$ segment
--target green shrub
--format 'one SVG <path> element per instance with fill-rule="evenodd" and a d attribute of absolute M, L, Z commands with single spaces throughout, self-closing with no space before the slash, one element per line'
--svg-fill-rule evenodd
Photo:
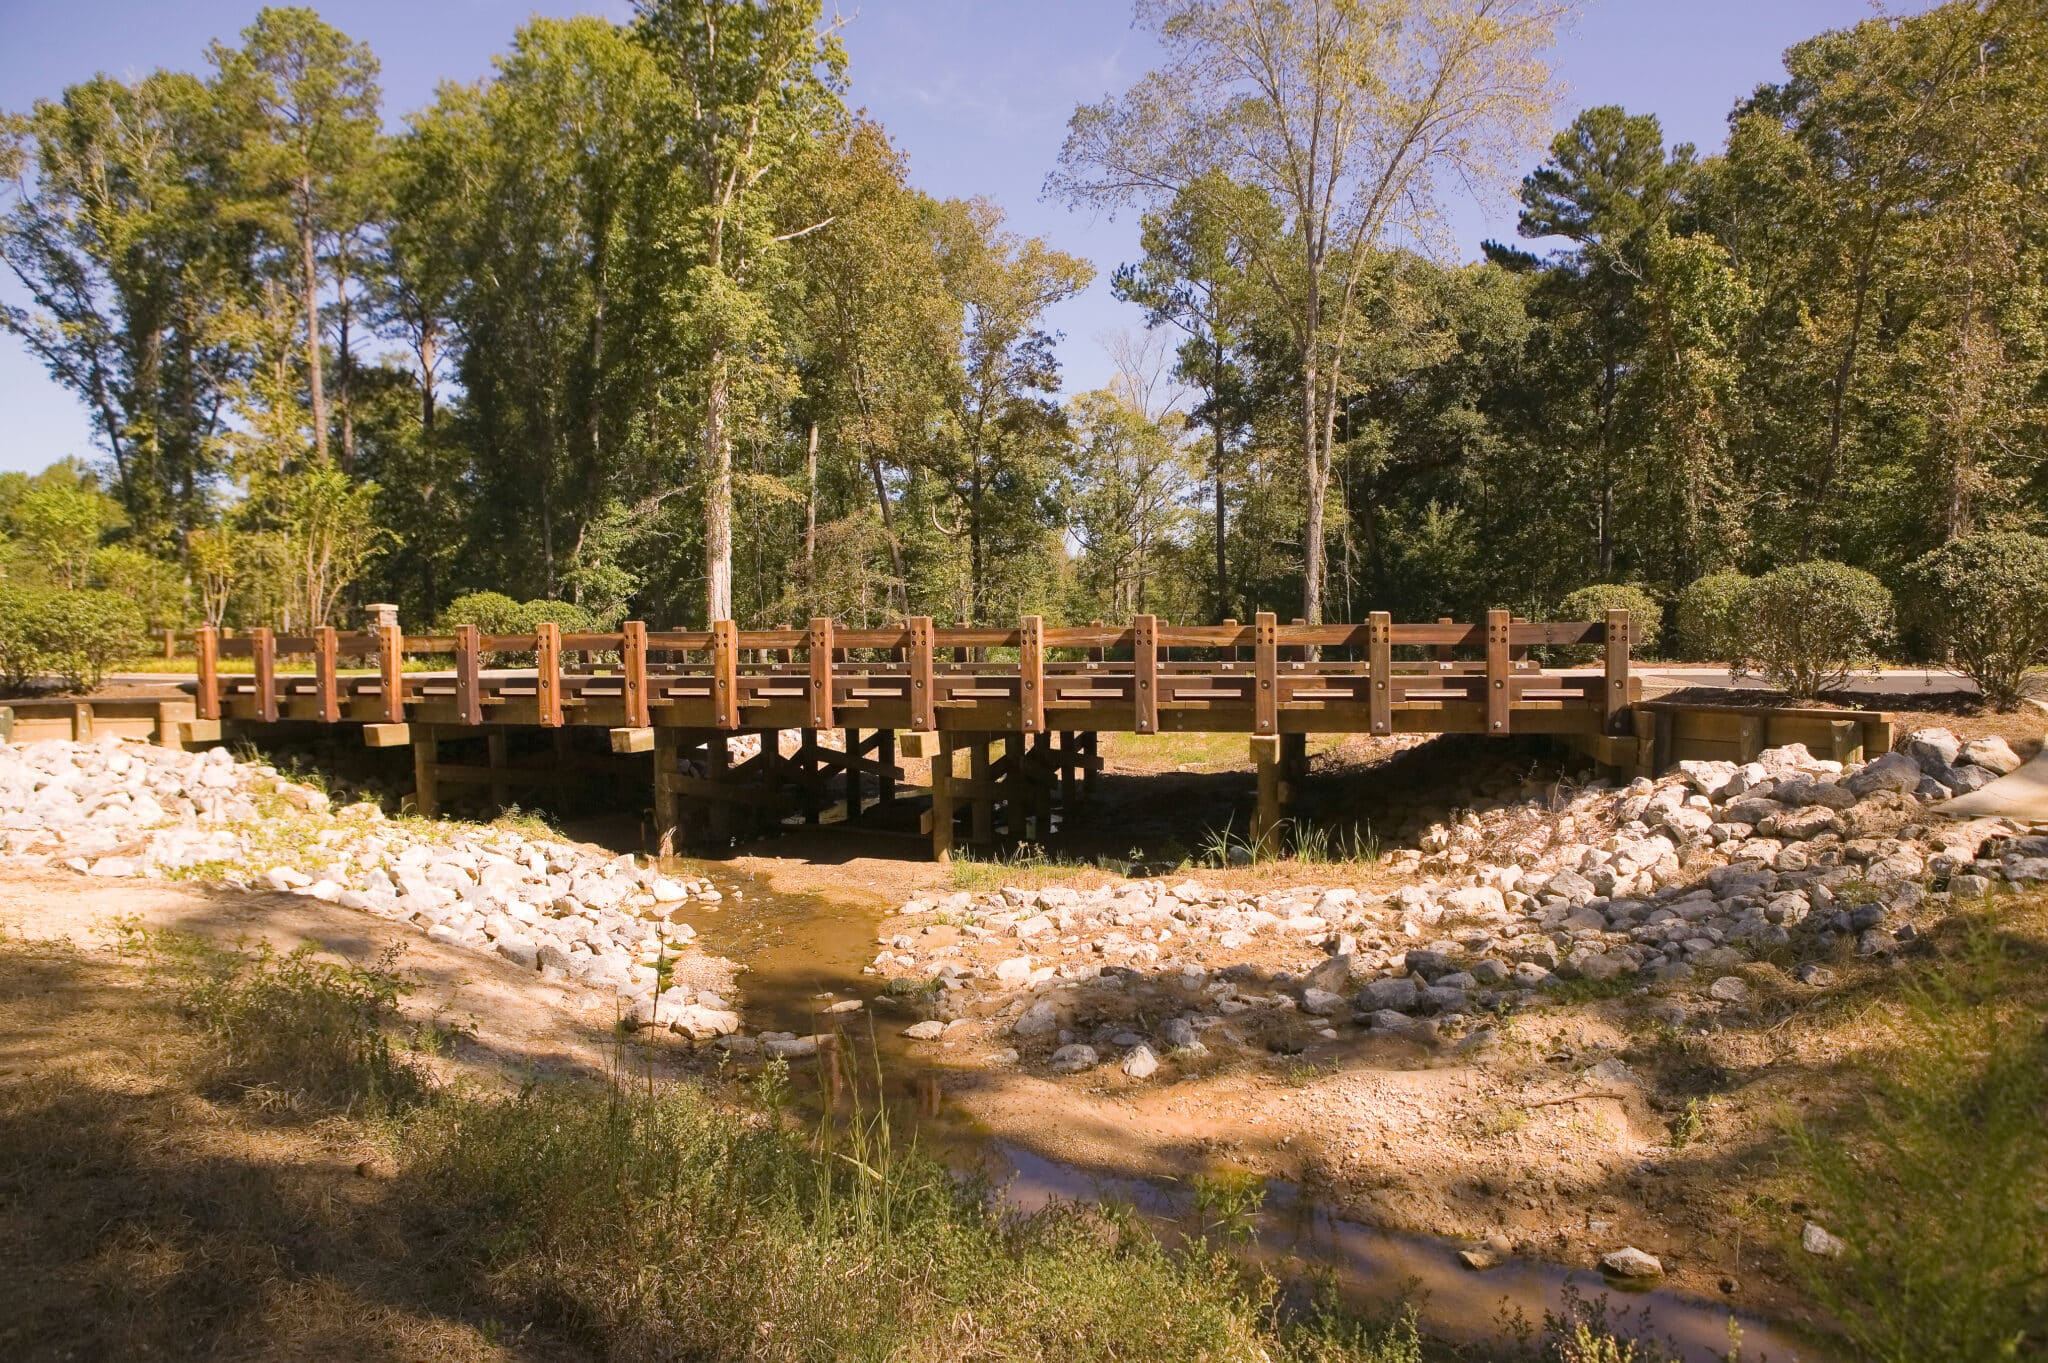
<path fill-rule="evenodd" d="M 188 600 L 182 571 L 178 565 L 124 545 L 112 545 L 95 550 L 88 559 L 87 574 L 93 586 L 120 594 L 135 603 L 150 629 L 175 628 L 187 623 Z"/>
<path fill-rule="evenodd" d="M 0 674 L 10 687 L 19 689 L 37 674 L 56 673 L 69 689 L 97 688 L 109 663 L 136 652 L 142 642 L 143 616 L 132 601 L 117 592 L 98 590 L 74 590 L 9 585 L 0 587 Z"/>
<path fill-rule="evenodd" d="M 588 610 L 574 603 L 543 599 L 519 602 L 502 593 L 487 591 L 458 596 L 443 610 L 437 623 L 439 631 L 450 634 L 457 626 L 474 624 L 483 634 L 522 635 L 535 634 L 542 623 L 553 623 L 566 633 L 599 631 L 601 627 Z M 530 651 L 491 653 L 486 660 L 487 665 L 500 667 L 531 666 L 535 657 Z"/>
<path fill-rule="evenodd" d="M 2048 662 L 2048 538 L 2022 533 L 1990 533 L 1954 540 L 1908 566 L 1905 576 L 1907 618 L 1930 638 L 1945 659 L 1976 682 L 1988 700 L 2002 710 L 2016 707 L 2028 668 Z"/>
<path fill-rule="evenodd" d="M 1640 587 L 1626 584 L 1596 584 L 1580 588 L 1566 595 L 1558 606 L 1556 618 L 1562 621 L 1604 621 L 1607 610 L 1627 609 L 1632 615 L 1632 652 L 1638 656 L 1654 656 L 1662 633 L 1662 609 L 1656 599 Z M 1588 647 L 1576 647 L 1561 651 L 1566 662 L 1580 666 L 1600 657 L 1600 650 Z"/>
<path fill-rule="evenodd" d="M 1722 572 L 1700 577 L 1681 591 L 1676 599 L 1674 613 L 1675 648 L 1679 657 L 1693 661 L 1731 662 L 1741 653 L 1742 623 L 1745 598 L 1754 580 L 1739 572 Z"/>
<path fill-rule="evenodd" d="M 1757 579 L 1743 598 L 1741 663 L 1797 698 L 1810 698 L 1842 684 L 1856 667 L 1875 663 L 1878 649 L 1892 637 L 1893 604 L 1890 592 L 1870 573 L 1830 560 L 1814 560 L 1779 568 Z"/>
<path fill-rule="evenodd" d="M 521 604 L 505 594 L 493 591 L 485 591 L 462 595 L 450 601 L 440 614 L 436 627 L 440 632 L 451 633 L 459 626 L 472 625 L 487 634 L 515 634 L 525 632 L 521 627 L 522 609 Z"/>
<path fill-rule="evenodd" d="M 40 600 L 50 594 L 47 589 L 0 581 L 0 681 L 10 690 L 18 690 L 42 670 L 40 650 L 35 641 L 36 623 L 41 613 Z"/>

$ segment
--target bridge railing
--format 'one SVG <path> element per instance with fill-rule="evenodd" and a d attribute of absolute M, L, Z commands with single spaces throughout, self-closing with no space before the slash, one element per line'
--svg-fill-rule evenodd
<path fill-rule="evenodd" d="M 629 726 L 647 726 L 657 704 L 707 707 L 714 727 L 739 729 L 745 708 L 800 706 L 808 728 L 834 727 L 836 711 L 902 701 L 913 730 L 936 730 L 941 708 L 1014 703 L 1022 732 L 1041 732 L 1064 711 L 1128 705 L 1136 732 L 1158 732 L 1163 710 L 1250 709 L 1254 734 L 1278 734 L 1282 710 L 1311 708 L 1362 715 L 1369 733 L 1391 733 L 1394 708 L 1478 702 L 1488 733 L 1508 733 L 1513 708 L 1598 704 L 1610 732 L 1627 706 L 1632 626 L 1628 611 L 1610 611 L 1602 621 L 1531 623 L 1494 610 L 1482 621 L 1397 624 L 1381 611 L 1360 624 L 1282 625 L 1268 612 L 1246 625 L 1174 626 L 1142 614 L 1126 625 L 1045 626 L 1040 616 L 1026 616 L 1017 626 L 938 629 L 928 616 L 877 629 L 840 629 L 821 616 L 802 629 L 740 630 L 729 620 L 700 631 L 653 631 L 633 620 L 616 632 L 563 632 L 553 623 L 523 635 L 488 635 L 469 625 L 445 635 L 406 635 L 393 623 L 354 633 L 323 626 L 304 636 L 281 636 L 261 627 L 227 638 L 209 627 L 194 635 L 200 716 L 217 720 L 231 696 L 249 695 L 254 718 L 274 722 L 284 701 L 311 696 L 313 717 L 334 723 L 346 713 L 398 724 L 411 704 L 452 702 L 458 723 L 482 724 L 486 704 L 531 697 L 541 726 L 564 724 L 564 701 L 618 698 Z M 1528 649 L 1598 647 L 1603 676 L 1547 687 Z M 486 679 L 486 662 L 505 655 L 533 656 L 532 666 Z M 312 659 L 312 675 L 278 683 L 279 659 Z M 225 677 L 220 659 L 251 658 L 249 681 Z M 447 659 L 442 670 L 407 673 L 407 658 Z M 343 660 L 365 662 L 375 673 L 343 676 Z"/>

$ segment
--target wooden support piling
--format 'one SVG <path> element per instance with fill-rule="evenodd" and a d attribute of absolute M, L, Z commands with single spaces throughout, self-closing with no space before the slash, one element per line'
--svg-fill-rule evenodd
<path fill-rule="evenodd" d="M 1624 716 L 1629 702 L 1629 675 L 1633 628 L 1631 614 L 1626 608 L 1606 611 L 1604 649 L 1604 709 L 1603 732 L 1610 735 L 1620 734 L 1625 726 Z"/>
<path fill-rule="evenodd" d="M 412 736 L 415 777 L 414 808 L 416 814 L 423 818 L 435 818 L 439 815 L 438 780 L 437 768 L 439 746 L 434 727 L 429 725 L 414 725 Z"/>
<path fill-rule="evenodd" d="M 480 628 L 474 624 L 458 625 L 455 632 L 456 646 L 455 667 L 456 709 L 464 725 L 482 724 L 482 710 L 480 690 Z"/>
<path fill-rule="evenodd" d="M 1152 734 L 1158 732 L 1159 694 L 1158 622 L 1156 615 L 1142 614 L 1133 618 L 1134 683 L 1134 731 L 1141 734 Z"/>
<path fill-rule="evenodd" d="M 563 722 L 563 701 L 561 685 L 560 630 L 556 622 L 542 621 L 536 628 L 536 696 L 539 724 L 544 727 L 560 727 Z"/>
<path fill-rule="evenodd" d="M 1249 750 L 1256 772 L 1256 800 L 1250 832 L 1251 843 L 1261 857 L 1273 855 L 1278 852 L 1280 826 L 1284 817 L 1281 740 L 1278 735 L 1256 735 L 1250 739 Z"/>
<path fill-rule="evenodd" d="M 379 643 L 379 660 L 381 699 L 381 717 L 386 723 L 399 724 L 405 722 L 406 714 L 403 686 L 403 663 L 404 635 L 396 623 L 380 623 L 376 631 Z"/>
<path fill-rule="evenodd" d="M 258 627 L 251 631 L 254 677 L 256 717 L 264 723 L 275 722 L 278 716 L 277 697 L 275 679 L 275 636 L 269 627 Z"/>
<path fill-rule="evenodd" d="M 834 627 L 830 617 L 813 617 L 810 621 L 805 644 L 808 670 L 808 686 L 810 706 L 810 724 L 812 729 L 830 728 L 833 724 L 832 666 Z"/>
<path fill-rule="evenodd" d="M 1382 736 L 1392 733 L 1392 679 L 1393 675 L 1391 645 L 1392 629 L 1391 615 L 1386 612 L 1372 612 L 1368 622 L 1368 723 L 1371 734 Z"/>
<path fill-rule="evenodd" d="M 197 666 L 196 705 L 199 718 L 210 720 L 221 719 L 221 704 L 218 669 L 218 630 L 211 625 L 202 627 L 196 632 L 195 647 Z"/>
<path fill-rule="evenodd" d="M 1510 672 L 1511 619 L 1508 610 L 1495 609 L 1487 611 L 1486 622 L 1485 684 L 1486 690 L 1485 707 L 1487 732 L 1496 736 L 1509 732 L 1511 707 Z"/>
<path fill-rule="evenodd" d="M 1042 617 L 1035 615 L 1023 616 L 1020 627 L 1019 692 L 1022 729 L 1029 734 L 1041 733 L 1045 727 L 1043 684 L 1044 670 Z"/>
<path fill-rule="evenodd" d="M 941 730 L 938 734 L 937 752 L 931 760 L 931 808 L 929 814 L 934 860 L 943 864 L 950 861 L 954 840 L 955 805 L 953 787 L 953 771 L 955 735 Z"/>
<path fill-rule="evenodd" d="M 330 724 L 339 722 L 341 715 L 338 682 L 338 636 L 335 627 L 322 625 L 314 629 L 314 647 L 316 678 L 316 703 L 317 717 L 321 723 Z"/>
<path fill-rule="evenodd" d="M 933 625 L 930 617 L 920 616 L 909 619 L 910 647 L 909 667 L 911 726 L 912 730 L 929 732 L 937 730 Z"/>
<path fill-rule="evenodd" d="M 622 699 L 627 726 L 644 727 L 651 725 L 650 705 L 648 694 L 648 649 L 646 624 L 641 621 L 626 621 L 622 626 Z"/>
<path fill-rule="evenodd" d="M 1276 616 L 1271 612 L 1260 612 L 1255 615 L 1254 633 L 1255 663 L 1254 710 L 1254 734 L 1273 735 L 1278 733 L 1278 660 Z"/>

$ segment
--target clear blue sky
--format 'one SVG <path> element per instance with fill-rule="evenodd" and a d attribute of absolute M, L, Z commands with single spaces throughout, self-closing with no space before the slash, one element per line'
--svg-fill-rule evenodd
<path fill-rule="evenodd" d="M 1095 261 L 1101 278 L 1087 293 L 1056 310 L 1069 392 L 1100 385 L 1111 372 L 1097 337 L 1140 322 L 1108 294 L 1107 274 L 1135 253 L 1135 226 L 1127 218 L 1103 222 L 1038 199 L 1074 105 L 1124 88 L 1151 64 L 1151 41 L 1131 29 L 1125 0 L 845 0 L 853 102 L 880 119 L 908 154 L 918 186 L 939 196 L 987 196 L 1004 206 L 1014 227 Z M 1567 93 L 1558 122 L 1590 104 L 1613 103 L 1661 116 L 1668 141 L 1718 148 L 1732 101 L 1778 73 L 1782 49 L 1810 34 L 1872 15 L 1870 0 L 1593 0 L 1554 56 Z M 209 39 L 233 39 L 259 7 L 255 0 L 0 0 L 0 108 L 15 110 L 100 71 L 128 77 L 159 67 L 201 70 Z M 624 0 L 327 0 L 317 6 L 329 21 L 372 46 L 382 61 L 388 121 L 428 102 L 436 81 L 482 77 L 517 25 L 532 13 L 594 12 L 624 19 L 630 10 Z M 0 338 L 0 469 L 36 469 L 68 454 L 95 456 L 83 410 L 11 338 Z M 1474 255 L 1482 238 L 1513 236 L 1513 214 L 1505 192 L 1451 206 L 1458 248 Z"/>

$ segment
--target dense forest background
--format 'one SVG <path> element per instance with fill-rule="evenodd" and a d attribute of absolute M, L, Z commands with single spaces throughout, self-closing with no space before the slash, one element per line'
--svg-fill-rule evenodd
<path fill-rule="evenodd" d="M 390 132 L 374 54 L 304 9 L 265 9 L 200 70 L 76 84 L 0 124 L 0 256 L 30 301 L 0 319 L 90 411 L 105 463 L 0 478 L 5 573 L 124 592 L 157 624 L 267 622 L 299 629 L 381 599 L 424 621 L 476 589 L 574 602 L 599 621 L 875 622 L 915 611 L 949 622 L 1105 618 L 1464 616 L 1497 605 L 1540 617 L 1588 583 L 1635 583 L 1663 602 L 1703 575 L 1833 557 L 1895 582 L 1913 559 L 1959 536 L 2040 528 L 2048 493 L 2048 15 L 2039 4 L 1961 3 L 1818 35 L 1785 53 L 1783 78 L 1734 101 L 1722 149 L 1666 146 L 1653 112 L 1593 107 L 1554 135 L 1542 51 L 1570 6 L 1526 0 L 1395 1 L 1334 7 L 1144 0 L 1170 61 L 1125 94 L 1079 111 L 1049 192 L 1142 217 L 1144 257 L 1114 265 L 1117 292 L 1144 310 L 1109 389 L 1063 397 L 1047 309 L 1091 280 L 1094 265 L 1006 230 L 999 206 L 927 197 L 885 129 L 855 113 L 843 52 L 814 0 L 647 0 L 634 23 L 535 18 L 480 84 L 451 84 Z M 1488 243 L 1483 263 L 1445 265 L 1435 244 L 1440 188 L 1493 173 L 1520 180 L 1522 243 Z M 1265 85 L 1246 51 L 1294 64 Z"/>

